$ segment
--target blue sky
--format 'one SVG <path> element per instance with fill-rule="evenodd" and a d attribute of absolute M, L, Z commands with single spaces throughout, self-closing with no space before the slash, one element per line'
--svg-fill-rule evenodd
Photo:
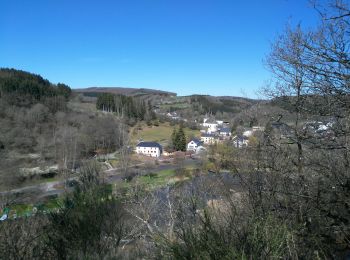
<path fill-rule="evenodd" d="M 318 14 L 311 9 L 307 0 L 134 0 L 94 0 L 32 0 L 1 0 L 0 29 L 0 67 L 11 67 L 39 74 L 55 83 L 62 82 L 76 88 L 95 86 L 114 86 L 158 89 L 176 92 L 180 95 L 198 94 L 229 95 L 256 97 L 256 92 L 270 76 L 262 61 L 269 52 L 270 44 L 283 29 L 288 22 L 294 24 L 299 22 L 306 27 L 314 26 Z"/>

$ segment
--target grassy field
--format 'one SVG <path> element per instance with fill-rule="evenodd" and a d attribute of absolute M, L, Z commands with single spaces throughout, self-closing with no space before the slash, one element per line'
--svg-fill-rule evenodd
<path fill-rule="evenodd" d="M 155 173 L 153 173 L 139 177 L 138 180 L 140 184 L 142 184 L 146 185 L 151 188 L 153 188 L 163 186 L 167 184 L 169 182 L 171 182 L 171 180 L 175 175 L 175 170 L 165 170 Z"/>
<path fill-rule="evenodd" d="M 61 203 L 62 199 L 63 198 L 53 198 L 43 203 L 33 204 L 21 204 L 11 205 L 9 208 L 9 218 L 14 219 L 12 218 L 30 216 L 34 214 L 34 208 L 36 208 L 36 211 L 40 212 L 47 213 L 58 208 L 59 203 Z"/>
<path fill-rule="evenodd" d="M 36 214 L 37 213 L 42 213 L 46 214 L 57 210 L 61 206 L 63 205 L 64 197 L 63 195 L 62 197 L 48 198 L 43 202 L 32 204 L 34 203 L 24 204 L 15 204 L 8 207 L 9 211 L 8 217 L 11 219 L 23 217 L 29 217 Z M 108 184 L 104 186 L 106 190 L 109 194 L 112 194 L 113 187 L 112 184 Z M 0 209 L 0 218 L 4 212 L 3 213 Z"/>
<path fill-rule="evenodd" d="M 156 172 L 152 172 L 148 174 L 134 178 L 132 181 L 128 182 L 127 181 L 116 183 L 114 184 L 114 188 L 119 191 L 123 189 L 127 194 L 129 190 L 132 190 L 132 187 L 141 186 L 145 187 L 148 190 L 153 190 L 158 188 L 163 187 L 169 184 L 175 184 L 190 179 L 192 176 L 194 168 L 192 167 L 188 167 L 185 174 L 177 174 L 175 169 L 164 170 Z"/>
<path fill-rule="evenodd" d="M 160 108 L 165 109 L 167 110 L 171 108 L 182 109 L 190 108 L 190 104 L 183 102 L 185 103 L 180 103 L 166 104 L 162 104 L 160 107 Z"/>
<path fill-rule="evenodd" d="M 131 132 L 131 138 L 132 144 L 136 144 L 137 140 L 141 139 L 145 141 L 155 141 L 165 146 L 169 143 L 174 127 L 169 124 L 170 123 L 166 123 L 158 126 L 154 126 L 150 127 L 145 125 L 142 126 L 142 130 L 138 130 L 134 128 Z M 199 136 L 199 131 L 197 130 L 192 130 L 188 128 L 184 128 L 187 139 L 191 136 Z"/>

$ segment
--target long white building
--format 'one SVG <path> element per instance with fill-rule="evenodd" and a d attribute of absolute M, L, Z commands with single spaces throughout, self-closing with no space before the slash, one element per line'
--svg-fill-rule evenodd
<path fill-rule="evenodd" d="M 141 154 L 152 157 L 160 157 L 162 153 L 162 147 L 159 143 L 155 142 L 140 142 L 136 147 L 136 152 L 137 154 Z"/>

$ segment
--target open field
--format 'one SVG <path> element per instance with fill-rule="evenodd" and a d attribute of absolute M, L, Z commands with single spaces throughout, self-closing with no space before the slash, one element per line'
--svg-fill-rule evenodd
<path fill-rule="evenodd" d="M 142 184 L 146 185 L 151 188 L 156 187 L 162 186 L 166 184 L 170 181 L 172 180 L 172 179 L 175 175 L 175 170 L 171 169 L 170 170 L 166 170 L 160 171 L 156 173 L 150 173 L 146 175 L 142 176 L 139 177 L 138 180 L 140 184 Z"/>
<path fill-rule="evenodd" d="M 140 183 L 145 185 L 151 189 L 152 189 L 164 186 L 168 184 L 173 184 L 186 180 L 190 179 L 192 177 L 193 169 L 192 167 L 188 167 L 190 168 L 186 168 L 184 173 L 180 174 L 177 173 L 175 169 L 163 170 L 158 172 L 145 175 L 139 177 L 138 180 Z"/>
<path fill-rule="evenodd" d="M 158 126 L 151 126 L 151 127 L 144 125 L 141 126 L 142 130 L 138 130 L 135 126 L 131 131 L 131 142 L 134 146 L 136 144 L 138 139 L 141 139 L 145 141 L 154 141 L 158 142 L 164 146 L 168 145 L 169 142 L 173 131 L 174 127 L 169 124 L 170 123 L 166 123 Z M 199 136 L 199 131 L 197 130 L 192 130 L 188 128 L 184 128 L 186 136 L 187 139 L 192 136 Z"/>
<path fill-rule="evenodd" d="M 12 219 L 20 217 L 27 217 L 31 216 L 37 212 L 44 213 L 44 214 L 57 210 L 57 209 L 62 202 L 62 198 L 53 198 L 51 199 L 50 199 L 45 202 L 34 204 L 18 204 L 12 205 L 8 208 L 9 212 L 8 216 L 11 220 Z"/>
<path fill-rule="evenodd" d="M 167 110 L 171 108 L 182 109 L 190 108 L 190 104 L 186 103 L 188 102 L 184 102 L 182 103 L 178 103 L 168 104 L 164 104 L 160 105 L 160 108 L 163 109 Z"/>
<path fill-rule="evenodd" d="M 131 190 L 133 190 L 132 187 L 142 186 L 147 190 L 154 190 L 165 186 L 171 184 L 176 184 L 192 178 L 193 173 L 195 168 L 192 166 L 186 166 L 183 173 L 177 173 L 175 169 L 169 169 L 158 171 L 151 171 L 147 174 L 135 177 L 132 181 L 125 181 L 114 183 L 114 187 L 117 192 L 124 190 L 126 195 Z"/>
<path fill-rule="evenodd" d="M 24 217 L 29 217 L 38 213 L 43 214 L 47 214 L 51 212 L 56 212 L 59 208 L 64 206 L 65 197 L 59 197 L 54 195 L 47 197 L 41 201 L 36 203 L 24 203 L 12 204 L 11 206 L 7 207 L 2 210 L 0 209 L 0 217 L 8 211 L 8 218 L 12 219 Z M 113 190 L 112 184 L 105 184 L 105 188 L 108 193 L 112 194 L 112 188 Z"/>

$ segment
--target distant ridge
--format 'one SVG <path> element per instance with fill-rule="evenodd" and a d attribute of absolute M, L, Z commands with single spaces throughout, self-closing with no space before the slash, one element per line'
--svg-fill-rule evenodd
<path fill-rule="evenodd" d="M 177 93 L 158 90 L 142 88 L 134 88 L 114 87 L 91 87 L 87 88 L 73 89 L 73 91 L 77 93 L 81 93 L 91 95 L 97 95 L 100 93 L 105 93 L 120 94 L 130 96 L 154 95 L 174 96 L 178 95 L 176 94 Z"/>

